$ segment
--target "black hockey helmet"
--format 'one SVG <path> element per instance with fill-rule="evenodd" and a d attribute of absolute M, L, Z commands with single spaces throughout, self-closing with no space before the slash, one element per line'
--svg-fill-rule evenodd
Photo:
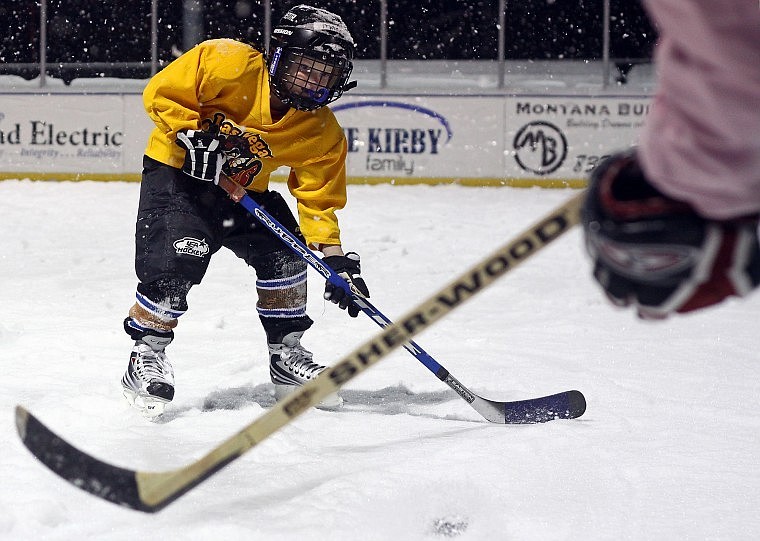
<path fill-rule="evenodd" d="M 309 111 L 317 109 L 339 98 L 345 90 L 352 88 L 356 83 L 347 83 L 352 70 L 355 44 L 346 26 L 340 17 L 326 10 L 299 4 L 288 11 L 273 30 L 269 46 L 268 63 L 271 91 L 284 103 L 298 110 Z"/>

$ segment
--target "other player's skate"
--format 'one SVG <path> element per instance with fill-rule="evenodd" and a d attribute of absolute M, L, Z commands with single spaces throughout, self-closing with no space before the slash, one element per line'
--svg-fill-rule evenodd
<path fill-rule="evenodd" d="M 123 393 L 128 402 L 148 418 L 154 418 L 162 414 L 166 405 L 174 398 L 174 376 L 172 367 L 167 359 L 163 349 L 156 351 L 143 341 L 137 340 L 133 348 L 130 357 L 128 367 L 122 379 Z"/>
<path fill-rule="evenodd" d="M 301 345 L 300 341 L 303 331 L 299 332 L 292 332 L 284 336 L 279 343 L 269 343 L 270 361 L 270 375 L 275 387 L 275 397 L 278 401 L 306 383 L 314 379 L 328 367 L 312 362 L 312 354 Z M 317 407 L 323 409 L 336 409 L 342 407 L 343 401 L 338 394 L 334 393 L 324 398 Z"/>

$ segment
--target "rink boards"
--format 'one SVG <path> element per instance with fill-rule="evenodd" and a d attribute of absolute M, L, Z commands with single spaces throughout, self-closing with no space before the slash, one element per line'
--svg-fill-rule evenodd
<path fill-rule="evenodd" d="M 637 133 L 649 109 L 650 97 L 643 95 L 566 96 L 556 95 L 458 95 L 370 94 L 350 93 L 331 106 L 344 130 L 348 143 L 347 173 L 350 183 L 362 183 L 500 185 L 558 187 L 584 185 L 587 172 L 607 153 L 636 144 Z M 0 93 L 0 179 L 16 178 L 74 180 L 139 180 L 144 144 L 153 125 L 144 112 L 140 93 L 81 93 L 30 92 L 26 93 Z M 283 180 L 288 171 L 279 170 L 273 180 Z"/>

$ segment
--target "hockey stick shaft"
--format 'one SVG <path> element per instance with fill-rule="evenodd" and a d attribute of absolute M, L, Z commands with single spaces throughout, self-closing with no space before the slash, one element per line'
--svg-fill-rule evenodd
<path fill-rule="evenodd" d="M 157 512 L 287 425 L 310 408 L 420 333 L 571 229 L 578 221 L 583 193 L 577 195 L 475 265 L 442 289 L 414 308 L 396 323 L 391 324 L 313 380 L 278 402 L 267 412 L 196 461 L 179 469 L 162 472 L 135 471 L 105 463 L 72 446 L 49 429 L 20 405 L 16 410 L 16 421 L 18 432 L 27 448 L 53 472 L 82 489 L 110 502 L 145 512 Z"/>
<path fill-rule="evenodd" d="M 336 273 L 300 240 L 289 231 L 248 195 L 245 189 L 222 173 L 219 183 L 220 187 L 227 192 L 231 199 L 240 204 L 252 215 L 328 281 L 334 285 L 343 289 L 367 316 L 384 329 L 393 324 L 388 318 L 368 300 L 352 289 L 345 279 Z M 465 386 L 420 346 L 415 342 L 411 340 L 401 345 L 438 378 L 453 390 L 464 400 L 487 420 L 491 422 L 505 424 L 504 404 L 481 398 Z"/>
<path fill-rule="evenodd" d="M 250 197 L 243 188 L 227 177 L 222 175 L 219 184 L 235 202 L 240 204 L 261 223 L 266 227 L 294 252 L 332 284 L 343 289 L 368 317 L 377 323 L 382 329 L 393 323 L 368 300 L 352 289 L 345 279 L 335 272 L 301 241 Z M 429 370 L 438 376 L 440 380 L 445 380 L 447 371 L 418 345 L 411 341 L 403 346 L 423 363 Z"/>
<path fill-rule="evenodd" d="M 339 275 L 327 265 L 311 250 L 249 196 L 244 189 L 226 176 L 222 175 L 219 184 L 235 202 L 240 204 L 261 223 L 266 227 L 294 252 L 332 284 L 343 289 L 368 317 L 377 323 L 382 329 L 393 323 L 368 300 L 353 290 L 344 278 Z M 445 382 L 447 371 L 416 343 L 411 341 L 403 346 L 409 351 L 440 379 Z"/>

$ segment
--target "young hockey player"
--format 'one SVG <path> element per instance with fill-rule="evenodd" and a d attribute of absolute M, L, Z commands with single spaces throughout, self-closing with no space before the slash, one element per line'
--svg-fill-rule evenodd
<path fill-rule="evenodd" d="M 760 209 L 760 5 L 756 0 L 649 0 L 646 5 L 661 34 L 656 54 L 659 77 L 658 88 L 637 150 L 613 156 L 592 173 L 583 215 L 584 230 L 588 250 L 594 262 L 594 276 L 614 304 L 634 306 L 642 318 L 657 319 L 714 305 L 731 295 L 744 296 L 760 284 L 760 251 L 758 247 L 758 219 Z"/>
<path fill-rule="evenodd" d="M 256 271 L 257 311 L 267 337 L 271 378 L 277 399 L 317 376 L 326 367 L 315 362 L 300 340 L 313 321 L 306 314 L 306 263 L 216 185 L 222 173 L 247 189 L 248 194 L 289 230 L 324 255 L 324 261 L 364 295 L 369 296 L 356 253 L 342 250 L 336 211 L 346 204 L 345 160 L 348 148 L 342 130 L 327 105 L 348 89 L 355 42 L 339 15 L 301 4 L 287 11 L 273 31 L 268 56 L 243 42 L 226 39 L 205 41 L 182 55 L 150 80 L 143 94 L 145 108 L 156 126 L 147 143 L 136 227 L 137 299 L 123 325 L 134 344 L 122 385 L 129 402 L 149 416 L 159 415 L 174 396 L 174 376 L 165 349 L 174 339 L 173 329 L 188 308 L 187 295 L 192 286 L 201 283 L 212 255 L 225 246 Z M 268 189 L 270 174 L 281 166 L 291 167 L 287 187 L 297 201 L 298 221 L 280 194 Z M 355 317 L 360 310 L 342 290 L 327 283 L 324 296 Z M 336 395 L 323 401 L 325 407 L 339 407 L 341 400 Z"/>

